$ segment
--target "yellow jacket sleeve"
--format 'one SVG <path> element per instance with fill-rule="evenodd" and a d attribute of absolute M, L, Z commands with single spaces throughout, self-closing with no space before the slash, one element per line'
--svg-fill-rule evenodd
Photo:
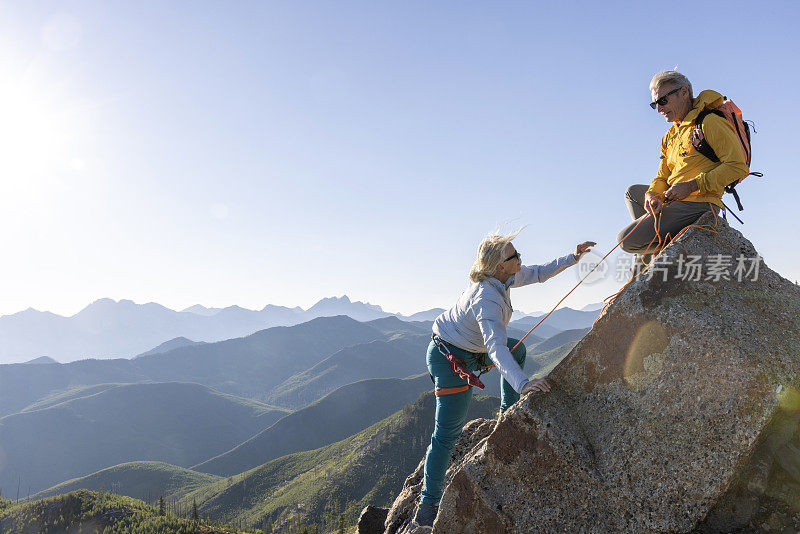
<path fill-rule="evenodd" d="M 714 150 L 720 160 L 718 165 L 710 171 L 699 174 L 696 179 L 701 194 L 712 194 L 747 174 L 748 170 L 743 149 L 737 135 L 729 121 L 717 115 L 709 114 L 703 121 L 703 133 L 708 143 Z"/>
<path fill-rule="evenodd" d="M 652 181 L 650 186 L 646 192 L 646 195 L 654 195 L 662 193 L 668 189 L 669 187 L 667 180 L 671 173 L 671 169 L 669 167 L 667 157 L 667 133 L 662 138 L 660 149 L 660 159 L 658 171 L 656 176 Z"/>

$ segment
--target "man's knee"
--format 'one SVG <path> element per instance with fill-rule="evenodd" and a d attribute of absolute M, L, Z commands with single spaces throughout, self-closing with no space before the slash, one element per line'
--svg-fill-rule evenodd
<path fill-rule="evenodd" d="M 617 237 L 617 241 L 620 245 L 620 247 L 624 252 L 631 253 L 635 253 L 639 251 L 639 247 L 634 243 L 629 234 L 631 230 L 630 231 L 630 227 L 627 227 L 619 233 Z"/>
<path fill-rule="evenodd" d="M 625 191 L 625 199 L 632 201 L 638 204 L 644 203 L 643 202 L 646 192 L 649 188 L 649 186 L 642 184 L 635 184 L 628 187 Z"/>

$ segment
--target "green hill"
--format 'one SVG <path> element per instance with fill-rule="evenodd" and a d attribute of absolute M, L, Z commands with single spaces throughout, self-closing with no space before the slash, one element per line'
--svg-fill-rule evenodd
<path fill-rule="evenodd" d="M 220 393 L 198 384 L 171 383 L 117 385 L 85 397 L 79 397 L 39 410 L 11 415 L 0 419 L 0 445 L 6 461 L 0 464 L 0 491 L 7 496 L 20 485 L 27 495 L 27 489 L 36 492 L 66 480 L 125 462 L 140 460 L 158 460 L 181 466 L 190 466 L 228 450 L 278 420 L 286 411 L 254 401 Z"/>
<path fill-rule="evenodd" d="M 395 316 L 390 316 L 366 322 L 369 325 L 385 333 L 403 332 L 407 333 L 429 335 L 431 334 L 432 321 L 404 321 Z"/>
<path fill-rule="evenodd" d="M 580 328 L 563 331 L 535 345 L 528 349 L 528 355 L 538 355 L 560 347 L 567 343 L 576 342 L 583 338 L 589 330 L 589 328 Z"/>
<path fill-rule="evenodd" d="M 123 385 L 123 383 L 106 383 L 87 386 L 77 386 L 63 390 L 53 392 L 19 411 L 19 413 L 29 412 L 43 409 L 78 398 L 87 397 L 107 390 L 115 387 Z"/>
<path fill-rule="evenodd" d="M 195 499 L 202 514 L 227 522 L 239 522 L 251 526 L 273 524 L 279 527 L 294 519 L 310 523 L 324 523 L 332 507 L 346 511 L 348 524 L 354 523 L 358 513 L 367 504 L 388 505 L 400 489 L 406 476 L 416 467 L 426 450 L 434 424 L 435 398 L 431 392 L 421 396 L 418 401 L 351 437 L 316 450 L 296 453 L 279 458 L 246 472 L 208 485 L 186 495 L 178 502 L 184 506 Z M 491 417 L 498 408 L 498 399 L 478 396 L 473 399 L 468 418 Z"/>
<path fill-rule="evenodd" d="M 344 385 L 355 381 L 374 378 L 401 378 L 427 372 L 425 361 L 425 350 L 430 340 L 426 335 L 398 333 L 386 341 L 378 340 L 344 348 L 313 366 L 290 377 L 277 386 L 266 396 L 265 401 L 280 406 L 295 409 L 305 406 L 319 399 L 328 393 Z"/>
<path fill-rule="evenodd" d="M 117 383 L 145 382 L 150 380 L 128 360 L 116 359 L 118 360 L 83 360 L 66 364 L 31 365 L 23 364 L 10 364 L 0 365 L 0 417 L 18 412 L 28 406 L 47 396 L 65 392 L 77 386 Z"/>
<path fill-rule="evenodd" d="M 414 402 L 422 392 L 433 390 L 429 376 L 425 374 L 414 378 L 404 379 L 374 379 L 362 381 L 343 386 L 314 403 L 289 415 L 227 452 L 193 467 L 194 470 L 226 476 L 242 472 L 287 454 L 315 449 L 343 439 L 354 434 L 392 414 L 407 404 Z"/>
<path fill-rule="evenodd" d="M 246 337 L 215 343 L 179 348 L 165 353 L 140 357 L 135 360 L 136 366 L 152 380 L 163 381 L 177 380 L 197 382 L 238 396 L 263 399 L 263 394 L 293 374 L 308 368 L 342 348 L 382 338 L 383 332 L 345 316 L 319 318 L 293 327 L 276 327 L 261 331 Z"/>
<path fill-rule="evenodd" d="M 14 504 L 14 501 L 0 497 L 0 515 L 8 508 Z"/>
<path fill-rule="evenodd" d="M 205 473 L 201 473 L 162 462 L 146 462 L 129 462 L 104 469 L 83 477 L 70 480 L 33 495 L 31 499 L 41 499 L 82 489 L 97 491 L 103 490 L 153 503 L 159 496 L 179 498 L 203 485 L 218 481 L 220 477 Z"/>
<path fill-rule="evenodd" d="M 0 531 L 4 534 L 64 534 L 70 532 L 121 534 L 191 534 L 196 533 L 217 534 L 243 532 L 241 529 L 192 521 L 186 518 L 176 516 L 166 510 L 165 515 L 160 515 L 158 510 L 139 500 L 112 494 L 80 490 L 74 492 L 32 502 L 20 503 L 0 502 Z M 183 515 L 188 515 L 189 509 L 180 510 Z"/>
<path fill-rule="evenodd" d="M 196 382 L 224 392 L 243 397 L 257 398 L 292 375 L 309 368 L 324 358 L 345 347 L 386 337 L 382 331 L 344 316 L 318 318 L 296 326 L 268 328 L 246 337 L 199 345 L 179 347 L 167 352 L 140 357 L 134 360 L 121 359 L 109 360 L 83 360 L 65 364 L 30 365 L 26 364 L 0 365 L 0 417 L 15 413 L 49 395 L 59 392 L 65 392 L 75 387 L 111 383 L 162 382 Z"/>
<path fill-rule="evenodd" d="M 533 364 L 528 367 L 526 365 L 526 370 L 531 376 L 542 377 L 548 374 L 565 358 L 579 341 L 570 341 L 561 346 L 555 348 L 546 352 L 536 355 L 532 358 L 532 362 L 535 362 L 535 367 Z"/>

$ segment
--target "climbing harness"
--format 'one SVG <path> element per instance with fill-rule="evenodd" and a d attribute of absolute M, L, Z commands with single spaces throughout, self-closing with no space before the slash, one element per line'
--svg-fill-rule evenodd
<path fill-rule="evenodd" d="M 491 364 L 487 365 L 484 359 L 482 370 L 476 375 L 468 370 L 465 361 L 454 356 L 449 350 L 445 342 L 434 333 L 431 337 L 439 352 L 448 360 L 451 366 L 453 374 L 463 379 L 467 380 L 468 385 L 448 388 L 441 388 L 436 390 L 435 394 L 439 396 L 459 393 L 465 391 L 472 386 L 484 389 L 485 387 L 479 377 L 490 370 L 495 365 Z"/>

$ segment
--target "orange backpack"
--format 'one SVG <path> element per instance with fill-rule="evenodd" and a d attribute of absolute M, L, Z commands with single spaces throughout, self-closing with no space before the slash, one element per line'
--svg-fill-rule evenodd
<path fill-rule="evenodd" d="M 732 194 L 736 201 L 739 211 L 744 210 L 735 186 L 750 175 L 757 176 L 764 176 L 759 172 L 749 172 L 751 160 L 751 136 L 749 123 L 743 120 L 741 110 L 728 98 L 723 96 L 723 103 L 715 109 L 701 111 L 696 118 L 692 134 L 692 146 L 700 153 L 715 162 L 719 162 L 719 158 L 707 141 L 702 130 L 702 123 L 705 117 L 710 114 L 718 115 L 731 123 L 739 139 L 743 149 L 748 169 L 745 175 L 735 180 L 725 187 L 725 191 Z M 739 221 L 744 222 L 732 213 Z"/>

